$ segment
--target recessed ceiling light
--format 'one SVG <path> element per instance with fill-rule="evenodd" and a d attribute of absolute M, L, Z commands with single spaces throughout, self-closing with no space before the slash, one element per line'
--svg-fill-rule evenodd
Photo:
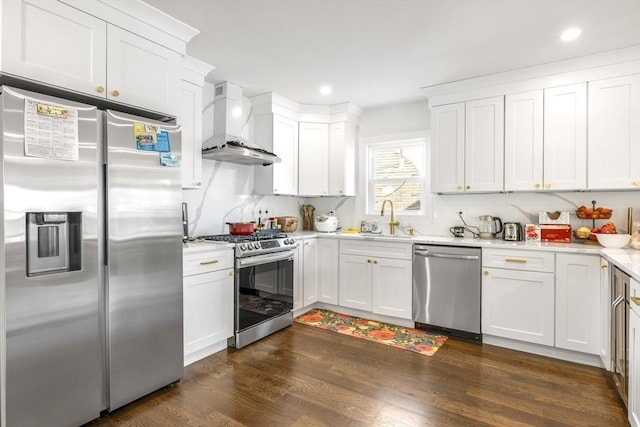
<path fill-rule="evenodd" d="M 322 95 L 328 95 L 332 93 L 332 89 L 330 86 L 324 85 L 326 86 L 321 86 L 319 90 Z"/>
<path fill-rule="evenodd" d="M 562 41 L 568 42 L 576 39 L 580 36 L 581 32 L 582 31 L 578 28 L 573 27 L 567 29 L 562 33 L 560 37 Z"/>

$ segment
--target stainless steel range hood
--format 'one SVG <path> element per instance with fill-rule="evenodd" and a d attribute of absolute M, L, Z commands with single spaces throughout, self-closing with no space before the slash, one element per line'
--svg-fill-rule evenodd
<path fill-rule="evenodd" d="M 250 144 L 240 136 L 242 132 L 242 88 L 230 82 L 225 82 L 215 85 L 214 112 L 214 136 L 203 142 L 202 158 L 247 165 L 269 165 L 282 161 L 275 154 Z"/>

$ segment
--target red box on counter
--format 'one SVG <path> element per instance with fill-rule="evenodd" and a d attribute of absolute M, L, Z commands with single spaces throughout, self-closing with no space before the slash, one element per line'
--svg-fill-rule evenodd
<path fill-rule="evenodd" d="M 541 241 L 548 242 L 567 243 L 571 243 L 572 234 L 571 229 L 571 225 L 561 224 L 540 224 L 540 235 Z"/>

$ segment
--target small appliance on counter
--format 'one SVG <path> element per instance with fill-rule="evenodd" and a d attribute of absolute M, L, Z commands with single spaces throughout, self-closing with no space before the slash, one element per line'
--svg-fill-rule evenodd
<path fill-rule="evenodd" d="M 449 230 L 454 237 L 460 238 L 464 237 L 465 227 L 463 226 L 454 226 L 449 228 Z"/>
<path fill-rule="evenodd" d="M 483 215 L 479 217 L 480 221 L 479 230 L 479 239 L 495 239 L 503 230 L 503 223 L 499 217 L 494 217 L 490 215 Z"/>
<path fill-rule="evenodd" d="M 333 212 L 329 212 L 328 214 L 320 215 L 315 217 L 314 224 L 316 230 L 322 232 L 333 232 L 337 231 L 340 227 L 339 219 L 335 216 Z"/>
<path fill-rule="evenodd" d="M 515 222 L 505 222 L 504 225 L 503 236 L 503 240 L 508 241 L 520 241 L 524 240 L 524 233 L 522 224 Z"/>

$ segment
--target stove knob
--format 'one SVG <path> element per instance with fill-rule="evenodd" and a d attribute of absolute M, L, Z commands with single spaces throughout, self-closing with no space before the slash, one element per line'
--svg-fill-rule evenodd
<path fill-rule="evenodd" d="M 248 246 L 248 250 L 253 250 L 254 246 L 253 243 L 248 243 L 247 248 Z"/>
<path fill-rule="evenodd" d="M 246 249 L 246 245 L 244 244 L 242 244 L 239 246 L 241 251 L 247 250 Z"/>
<path fill-rule="evenodd" d="M 289 244 L 293 245 L 295 242 L 296 241 L 292 238 L 290 239 L 289 240 Z"/>
<path fill-rule="evenodd" d="M 256 242 L 254 245 L 255 249 L 260 249 L 261 247 L 261 246 L 260 242 Z"/>

